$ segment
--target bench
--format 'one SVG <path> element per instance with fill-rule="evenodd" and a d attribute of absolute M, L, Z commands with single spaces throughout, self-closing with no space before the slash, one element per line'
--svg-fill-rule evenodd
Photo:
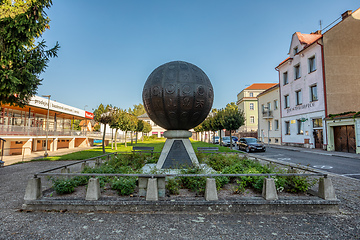
<path fill-rule="evenodd" d="M 198 152 L 207 153 L 213 153 L 219 151 L 219 148 L 217 147 L 198 147 L 197 150 Z"/>
<path fill-rule="evenodd" d="M 133 151 L 131 152 L 140 152 L 151 153 L 151 158 L 153 155 L 154 147 L 133 147 Z"/>

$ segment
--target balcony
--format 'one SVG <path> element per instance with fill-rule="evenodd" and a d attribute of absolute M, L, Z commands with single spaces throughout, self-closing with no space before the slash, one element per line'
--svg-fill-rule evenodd
<path fill-rule="evenodd" d="M 262 112 L 262 115 L 264 119 L 269 119 L 273 118 L 273 111 L 269 110 L 266 110 Z"/>

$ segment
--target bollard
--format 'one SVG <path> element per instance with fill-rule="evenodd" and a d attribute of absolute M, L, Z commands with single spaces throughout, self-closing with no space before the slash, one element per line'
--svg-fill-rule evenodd
<path fill-rule="evenodd" d="M 84 161 L 81 165 L 81 173 L 85 168 L 89 167 L 89 163 L 85 162 Z"/>
<path fill-rule="evenodd" d="M 33 177 L 35 178 L 30 178 L 27 185 L 25 193 L 24 200 L 35 200 L 42 197 L 41 184 L 41 178 Z"/>
<path fill-rule="evenodd" d="M 335 193 L 335 191 L 333 187 L 331 179 L 327 178 L 320 178 L 319 181 L 319 189 L 318 196 L 326 200 L 335 200 L 337 199 Z"/>
<path fill-rule="evenodd" d="M 275 182 L 273 178 L 264 178 L 262 194 L 262 197 L 266 200 L 277 200 L 278 198 L 277 192 L 276 189 Z"/>
<path fill-rule="evenodd" d="M 216 180 L 213 178 L 207 178 L 206 181 L 205 196 L 205 200 L 208 201 L 217 201 L 218 199 L 217 191 L 216 186 Z"/>
<path fill-rule="evenodd" d="M 66 167 L 65 167 L 61 169 L 61 173 L 67 174 L 65 173 L 70 173 L 70 169 Z M 66 179 L 69 179 L 71 177 L 68 176 L 66 176 L 62 178 Z"/>
<path fill-rule="evenodd" d="M 142 197 L 146 196 L 146 192 L 147 186 L 148 178 L 143 177 L 139 177 L 138 180 L 139 196 Z"/>
<path fill-rule="evenodd" d="M 165 177 L 159 177 L 161 178 L 157 178 L 158 196 L 161 197 L 165 197 Z"/>
<path fill-rule="evenodd" d="M 97 178 L 90 178 L 89 181 L 87 189 L 86 198 L 86 200 L 97 200 L 101 197 L 100 186 L 99 179 Z"/>
<path fill-rule="evenodd" d="M 158 196 L 157 179 L 155 178 L 149 178 L 148 181 L 147 185 L 146 198 L 147 201 L 158 201 Z"/>
<path fill-rule="evenodd" d="M 97 158 L 95 164 L 96 167 L 100 167 L 102 163 L 102 162 L 101 158 Z"/>

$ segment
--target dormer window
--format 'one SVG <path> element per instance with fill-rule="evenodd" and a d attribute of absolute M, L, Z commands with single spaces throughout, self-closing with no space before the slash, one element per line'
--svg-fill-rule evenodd
<path fill-rule="evenodd" d="M 298 52 L 298 49 L 297 45 L 294 49 L 294 54 L 295 56 Z"/>
<path fill-rule="evenodd" d="M 253 92 L 248 93 L 250 94 L 250 97 L 253 97 Z"/>

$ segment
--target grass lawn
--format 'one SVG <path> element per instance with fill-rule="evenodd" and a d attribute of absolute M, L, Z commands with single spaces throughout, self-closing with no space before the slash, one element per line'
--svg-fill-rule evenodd
<path fill-rule="evenodd" d="M 32 160 L 33 161 L 41 161 L 48 160 L 52 161 L 61 160 L 82 160 L 103 155 L 101 146 L 98 148 L 90 149 L 76 152 L 60 156 L 49 157 L 40 159 Z M 135 141 L 133 146 L 154 147 L 154 152 L 161 152 L 165 142 L 166 138 L 162 138 L 158 139 L 154 139 L 145 141 L 144 142 L 140 141 L 135 145 Z M 220 146 L 215 144 L 205 143 L 206 142 L 195 141 L 191 139 L 192 145 L 196 153 L 198 147 L 219 147 L 219 152 L 236 152 L 238 151 L 228 149 L 230 148 Z M 111 145 L 106 146 L 105 149 L 106 153 L 119 152 L 132 152 L 132 147 L 129 142 L 125 148 L 124 143 L 117 143 L 117 150 L 111 149 Z"/>

